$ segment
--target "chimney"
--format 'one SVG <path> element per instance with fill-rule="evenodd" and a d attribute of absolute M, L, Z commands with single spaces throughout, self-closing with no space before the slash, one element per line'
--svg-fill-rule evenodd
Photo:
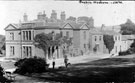
<path fill-rule="evenodd" d="M 46 17 L 45 11 L 43 11 L 43 12 L 42 17 L 45 21 Z"/>
<path fill-rule="evenodd" d="M 89 23 L 87 23 L 91 26 L 89 27 L 94 27 L 94 20 L 91 16 L 89 19 Z"/>
<path fill-rule="evenodd" d="M 42 19 L 42 12 L 39 12 L 37 16 L 37 19 L 40 20 Z"/>
<path fill-rule="evenodd" d="M 102 23 L 101 30 L 103 30 L 105 26 L 104 23 L 103 25 Z"/>
<path fill-rule="evenodd" d="M 61 11 L 61 20 L 64 21 L 65 21 L 66 17 L 65 12 L 64 10 L 62 13 Z"/>
<path fill-rule="evenodd" d="M 27 22 L 28 21 L 28 17 L 26 13 L 25 12 L 23 18 L 24 22 Z"/>
<path fill-rule="evenodd" d="M 57 17 L 57 14 L 55 10 L 52 10 L 51 17 L 51 19 L 55 19 L 56 21 Z"/>
<path fill-rule="evenodd" d="M 115 29 L 113 25 L 112 27 L 112 31 L 115 31 Z"/>
<path fill-rule="evenodd" d="M 22 23 L 20 19 L 19 21 L 19 27 L 21 27 L 21 23 Z"/>

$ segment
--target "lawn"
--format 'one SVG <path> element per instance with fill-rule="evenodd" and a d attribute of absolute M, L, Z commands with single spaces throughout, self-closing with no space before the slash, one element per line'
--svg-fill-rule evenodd
<path fill-rule="evenodd" d="M 24 75 L 18 75 L 16 78 L 16 82 L 23 83 L 25 83 L 30 82 L 28 83 L 35 82 L 53 82 L 51 83 L 58 82 L 102 82 L 107 81 L 121 82 L 125 81 L 123 82 L 128 81 L 128 82 L 135 81 L 135 66 L 134 61 L 135 63 L 135 58 L 131 57 L 130 58 L 126 57 L 127 58 L 120 57 L 116 57 L 118 58 L 109 58 L 103 59 L 92 61 L 85 63 L 81 63 L 70 65 L 68 68 L 62 67 L 59 69 L 48 69 L 48 71 L 44 73 L 36 73 Z M 13 64 L 9 63 L 8 64 L 4 63 L 2 64 L 8 65 L 12 67 L 14 67 Z"/>
<path fill-rule="evenodd" d="M 116 82 L 121 81 L 121 82 L 126 81 L 135 81 L 135 76 L 134 78 L 135 72 L 135 64 L 134 66 L 135 59 L 133 58 L 106 58 L 108 59 L 103 59 L 90 62 L 86 63 L 83 63 L 72 65 L 68 68 L 56 69 L 54 70 L 50 69 L 49 72 L 44 73 L 40 74 L 33 74 L 29 77 L 33 77 L 41 80 L 44 81 L 44 79 L 52 81 L 63 82 L 91 82 L 91 81 L 95 82 L 112 81 L 118 81 Z"/>

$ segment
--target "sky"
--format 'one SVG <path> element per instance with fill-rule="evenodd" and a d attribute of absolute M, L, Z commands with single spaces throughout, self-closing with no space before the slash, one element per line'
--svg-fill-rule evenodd
<path fill-rule="evenodd" d="M 126 22 L 127 19 L 131 19 L 135 24 L 135 2 L 133 1 L 124 1 L 123 4 L 87 4 L 79 3 L 79 1 L 27 1 L 23 0 L 21 1 L 0 1 L 0 34 L 6 35 L 5 34 L 4 28 L 9 24 L 12 23 L 19 23 L 20 19 L 22 22 L 24 13 L 26 13 L 28 16 L 28 20 L 32 20 L 37 18 L 37 14 L 40 12 L 46 11 L 45 12 L 48 18 L 49 17 L 52 11 L 52 10 L 56 10 L 58 17 L 59 18 L 61 11 L 65 11 L 67 19 L 70 16 L 78 17 L 80 16 L 84 16 L 93 17 L 94 19 L 94 25 L 96 26 L 100 26 L 103 24 L 107 25 L 105 26 L 118 25 Z"/>

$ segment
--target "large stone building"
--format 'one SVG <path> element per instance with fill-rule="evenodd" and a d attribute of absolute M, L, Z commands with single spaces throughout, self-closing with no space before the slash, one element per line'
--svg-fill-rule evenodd
<path fill-rule="evenodd" d="M 89 52 L 94 53 L 108 53 L 108 50 L 105 45 L 104 42 L 103 36 L 106 35 L 112 35 L 114 39 L 114 47 L 112 51 L 109 53 L 116 55 L 121 51 L 123 51 L 122 46 L 122 41 L 124 42 L 123 38 L 121 38 L 121 34 L 114 30 L 114 25 L 111 30 L 104 30 L 107 29 L 107 26 L 102 25 L 101 29 L 97 28 L 94 27 L 94 19 L 91 17 L 82 16 L 77 18 L 73 17 L 72 16 L 67 19 L 66 20 L 66 16 L 65 12 L 61 12 L 60 17 L 60 19 L 57 18 L 57 14 L 55 10 L 52 10 L 52 12 L 50 18 L 47 17 L 45 13 L 45 10 L 42 14 L 41 12 L 37 15 L 37 19 L 30 21 L 28 19 L 28 15 L 26 14 L 24 14 L 23 18 L 23 22 L 16 24 L 10 24 L 5 28 L 6 34 L 6 57 L 11 58 L 24 58 L 36 56 L 48 59 L 48 60 L 54 58 L 52 57 L 59 58 L 63 58 L 65 54 L 64 53 L 66 52 L 62 51 L 67 49 L 66 54 L 68 57 L 72 57 L 82 55 L 85 53 Z M 46 57 L 43 50 L 35 46 L 34 39 L 36 35 L 41 34 L 41 33 L 45 33 L 48 34 L 52 33 L 54 37 L 60 34 L 61 34 L 62 37 L 66 37 L 68 39 L 66 40 L 71 40 L 71 44 L 69 45 L 66 43 L 65 43 L 61 45 L 52 46 L 47 49 L 47 52 Z M 117 27 L 121 28 L 118 26 L 117 26 Z"/>
<path fill-rule="evenodd" d="M 94 45 L 90 43 L 93 39 L 91 41 L 90 30 L 93 29 L 93 24 L 91 25 L 87 23 L 84 22 L 78 23 L 75 21 L 66 21 L 66 16 L 65 12 L 61 12 L 60 19 L 57 18 L 57 13 L 53 10 L 51 15 L 50 18 L 46 17 L 46 16 L 45 12 L 37 14 L 37 19 L 30 21 L 29 22 L 28 17 L 25 13 L 24 16 L 24 21 L 18 24 L 10 24 L 5 28 L 6 34 L 6 56 L 10 58 L 24 58 L 36 56 L 41 57 L 46 57 L 48 59 L 52 59 L 53 57 L 57 58 L 61 58 L 64 57 L 63 50 L 63 46 L 58 46 L 50 47 L 48 50 L 48 54 L 45 56 L 43 50 L 36 47 L 34 43 L 34 38 L 37 34 L 44 33 L 48 34 L 53 32 L 55 36 L 57 34 L 62 34 L 63 38 L 65 36 L 72 40 L 72 42 L 73 42 L 71 46 L 68 46 L 64 45 L 64 49 L 68 48 L 69 49 L 68 56 L 73 56 L 84 55 L 82 54 L 90 50 L 90 45 Z M 102 38 L 101 40 L 103 40 Z"/>
<path fill-rule="evenodd" d="M 135 40 L 135 36 L 133 35 L 122 35 L 122 40 L 121 38 L 122 44 L 122 49 L 120 50 L 125 51 L 127 51 L 130 47 L 131 45 L 134 41 Z"/>
<path fill-rule="evenodd" d="M 119 54 L 120 51 L 122 51 L 122 44 L 121 37 L 122 35 L 121 34 L 111 30 L 104 30 L 106 31 L 102 31 L 104 35 L 111 35 L 113 37 L 114 43 L 114 47 L 111 51 L 110 54 L 116 55 L 115 56 Z"/>

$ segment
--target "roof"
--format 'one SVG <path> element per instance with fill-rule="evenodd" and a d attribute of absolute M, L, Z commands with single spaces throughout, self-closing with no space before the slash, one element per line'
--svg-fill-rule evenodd
<path fill-rule="evenodd" d="M 112 30 L 101 30 L 101 32 L 105 35 L 121 35 L 121 34 Z"/>
<path fill-rule="evenodd" d="M 36 22 L 32 21 L 34 22 L 29 22 L 23 23 L 21 24 L 25 26 L 20 27 L 23 28 L 32 28 L 36 29 L 43 28 L 60 28 L 66 23 L 58 22 L 51 22 L 45 23 L 45 21 L 34 21 Z M 26 27 L 25 25 L 26 24 Z M 27 26 L 27 24 L 28 24 L 28 25 Z M 30 24 L 32 25 L 29 25 Z"/>
<path fill-rule="evenodd" d="M 123 41 L 128 40 L 134 40 L 135 38 L 135 36 L 133 35 L 122 35 L 122 39 Z"/>
<path fill-rule="evenodd" d="M 10 30 L 19 29 L 20 25 L 18 24 L 12 24 L 14 23 L 10 24 L 5 28 L 5 30 Z M 9 29 L 9 25 L 10 26 L 14 27 Z"/>
<path fill-rule="evenodd" d="M 19 28 L 21 26 L 18 24 L 11 24 L 17 28 Z"/>
<path fill-rule="evenodd" d="M 81 29 L 81 26 L 85 25 L 86 24 L 86 25 L 89 29 L 89 26 L 85 23 L 81 23 L 72 22 L 68 22 L 65 24 L 69 23 L 73 28 L 74 29 Z"/>
<path fill-rule="evenodd" d="M 61 27 L 66 23 L 60 22 L 55 22 L 53 23 L 49 22 L 51 23 L 46 23 L 45 26 L 57 26 Z"/>
<path fill-rule="evenodd" d="M 84 24 L 82 24 L 71 22 L 70 25 L 71 23 L 71 27 L 72 25 L 74 29 L 80 29 L 80 27 Z"/>
<path fill-rule="evenodd" d="M 92 29 L 90 29 L 90 34 L 99 35 L 103 35 L 103 34 L 100 29 L 94 28 Z"/>

